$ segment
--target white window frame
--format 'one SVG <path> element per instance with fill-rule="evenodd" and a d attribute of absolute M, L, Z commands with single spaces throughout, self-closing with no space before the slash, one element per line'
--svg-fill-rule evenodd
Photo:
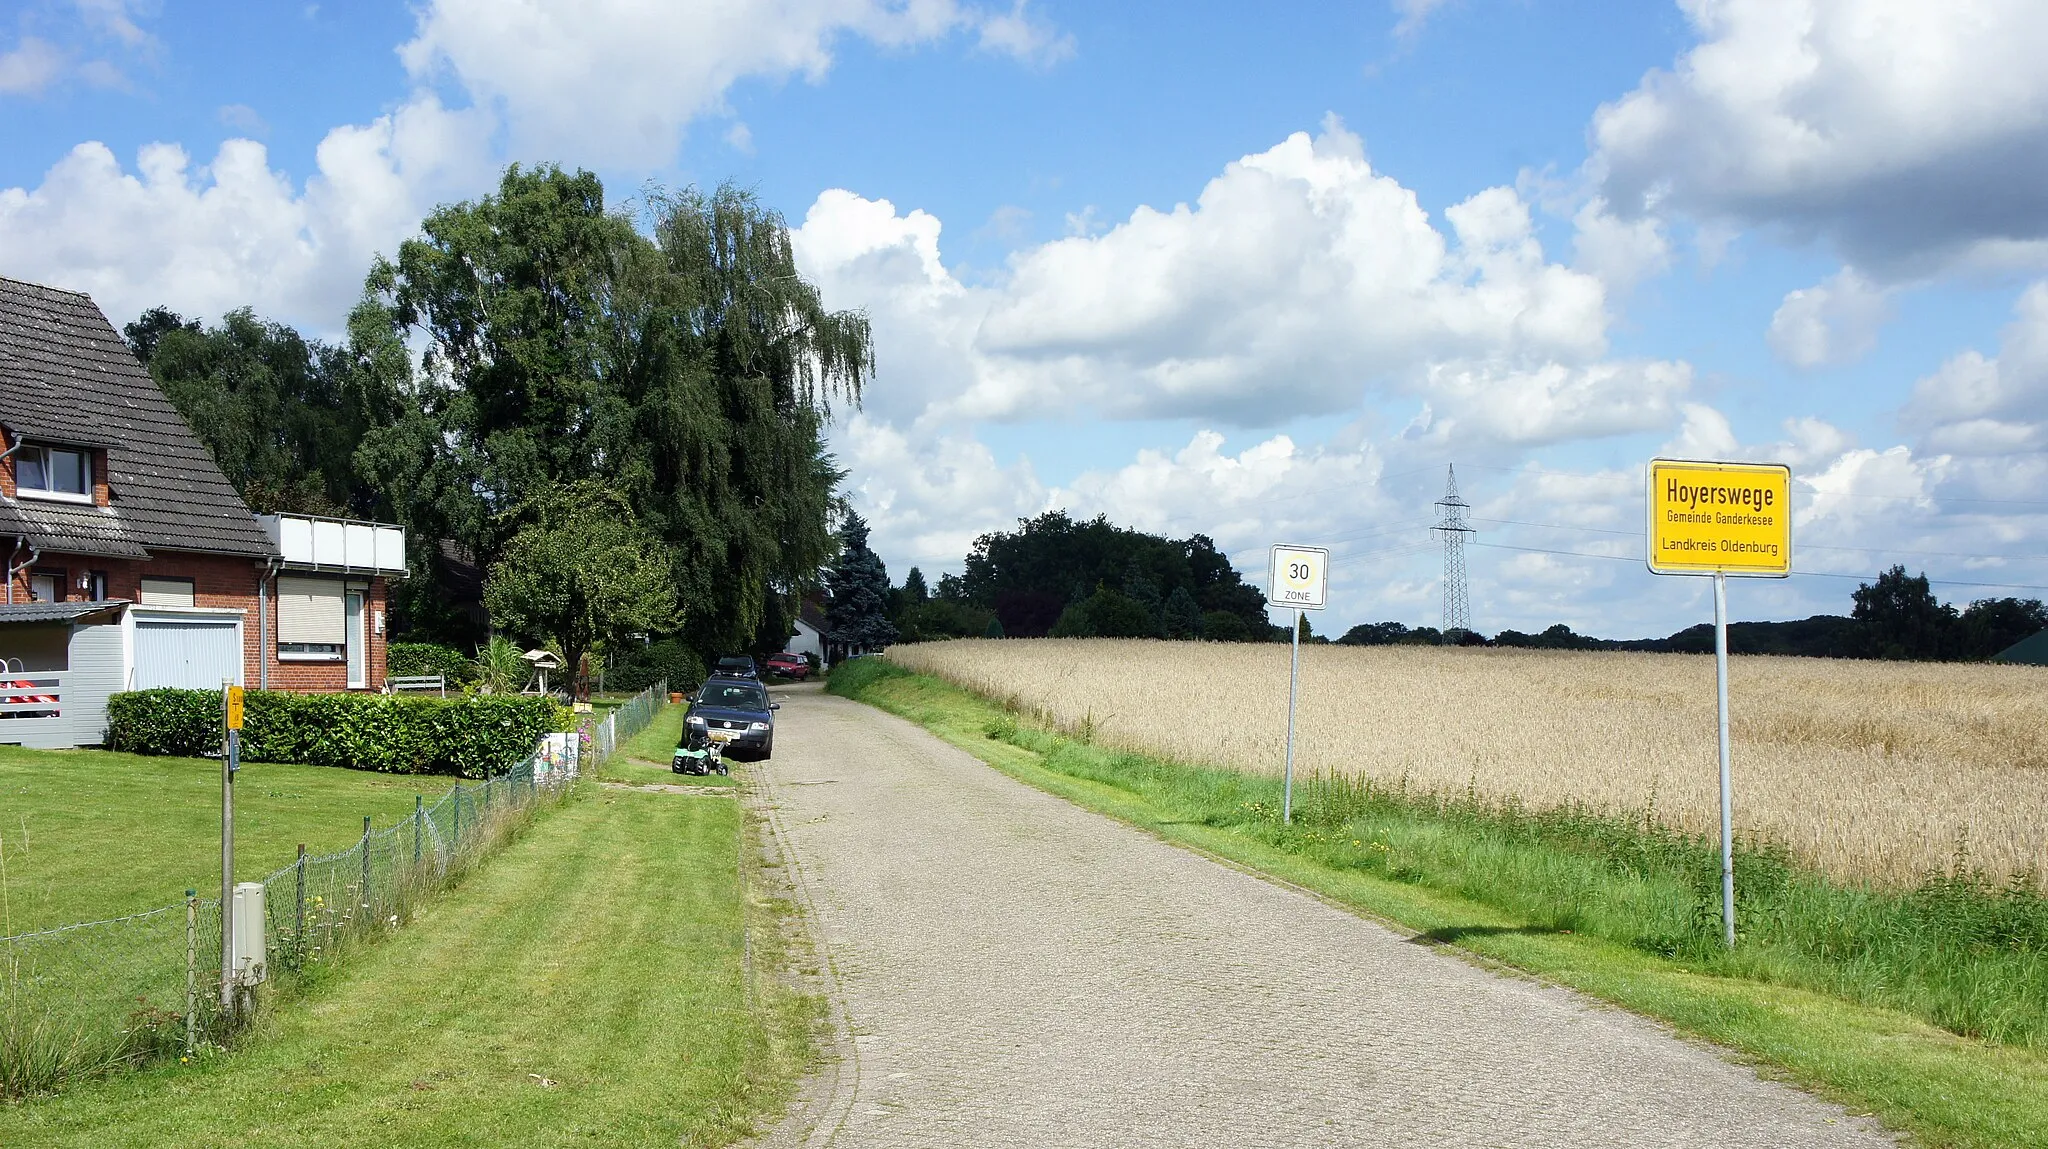
<path fill-rule="evenodd" d="M 334 643 L 298 643 L 278 642 L 277 658 L 282 662 L 340 662 L 345 658 L 344 645 Z"/>
<path fill-rule="evenodd" d="M 24 442 L 15 456 L 16 491 L 18 496 L 34 499 L 90 504 L 94 504 L 94 452 L 89 448 L 32 442 Z M 53 451 L 79 455 L 81 462 L 81 473 L 83 480 L 83 492 L 77 493 L 53 490 L 48 487 L 30 487 L 21 482 L 21 458 L 30 452 L 36 452 L 46 483 L 51 476 L 50 455 Z"/>

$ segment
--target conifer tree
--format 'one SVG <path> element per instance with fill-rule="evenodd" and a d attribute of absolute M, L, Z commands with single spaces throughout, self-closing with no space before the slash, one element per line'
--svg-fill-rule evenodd
<path fill-rule="evenodd" d="M 841 551 L 824 577 L 828 597 L 826 637 L 840 647 L 858 650 L 877 649 L 896 641 L 898 632 L 886 613 L 891 588 L 885 564 L 868 545 L 870 526 L 859 516 L 850 512 L 839 532 Z"/>
<path fill-rule="evenodd" d="M 1201 637 L 1204 613 L 1185 587 L 1176 587 L 1166 600 L 1163 609 L 1165 636 L 1174 639 L 1191 639 Z"/>

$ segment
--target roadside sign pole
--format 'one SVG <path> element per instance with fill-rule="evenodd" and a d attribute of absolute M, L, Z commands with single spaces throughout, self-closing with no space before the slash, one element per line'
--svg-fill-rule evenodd
<path fill-rule="evenodd" d="M 1293 767 L 1295 754 L 1296 714 L 1299 694 L 1300 640 L 1305 610 L 1325 609 L 1327 598 L 1328 550 L 1321 548 L 1276 544 L 1270 553 L 1268 606 L 1292 610 L 1290 682 L 1288 701 L 1282 817 L 1283 825 L 1291 824 Z"/>
<path fill-rule="evenodd" d="M 1670 459 L 1652 459 L 1646 472 L 1647 564 L 1652 574 L 1712 576 L 1714 584 L 1714 624 L 1716 668 L 1723 941 L 1731 949 L 1737 943 L 1736 924 L 1726 579 L 1731 573 L 1740 577 L 1787 577 L 1792 573 L 1791 538 L 1792 489 L 1790 468 L 1780 464 Z"/>
<path fill-rule="evenodd" d="M 225 745 L 222 774 L 221 895 L 219 910 L 221 926 L 221 969 L 220 1001 L 224 1015 L 232 1014 L 236 1005 L 233 962 L 234 796 L 235 776 L 239 769 L 239 740 L 243 719 L 242 687 L 224 681 L 222 690 Z"/>
<path fill-rule="evenodd" d="M 232 957 L 233 943 L 232 887 L 234 876 L 234 777 L 238 764 L 239 732 L 230 728 L 226 733 L 226 754 L 223 760 L 221 792 L 221 849 L 222 867 L 219 911 L 221 927 L 221 960 L 222 976 L 220 990 L 221 1005 L 224 1013 L 232 1011 L 234 1001 Z"/>
<path fill-rule="evenodd" d="M 1294 613 L 1295 620 L 1293 631 L 1285 767 L 1283 790 L 1283 824 L 1291 824 L 1291 800 L 1295 737 L 1295 722 L 1299 675 L 1300 635 L 1303 611 L 1297 608 Z"/>
<path fill-rule="evenodd" d="M 1732 789 L 1726 589 L 1726 574 L 1717 570 L 1714 574 L 1715 625 L 1718 701 L 1721 862 L 1724 943 L 1731 949 L 1736 943 L 1732 815 L 1733 800 Z"/>

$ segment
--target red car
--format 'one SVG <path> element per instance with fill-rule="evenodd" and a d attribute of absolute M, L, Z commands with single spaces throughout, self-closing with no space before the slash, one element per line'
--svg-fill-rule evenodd
<path fill-rule="evenodd" d="M 765 661 L 765 670 L 783 677 L 802 681 L 810 674 L 810 664 L 802 655 L 787 653 L 779 653 L 769 656 Z"/>

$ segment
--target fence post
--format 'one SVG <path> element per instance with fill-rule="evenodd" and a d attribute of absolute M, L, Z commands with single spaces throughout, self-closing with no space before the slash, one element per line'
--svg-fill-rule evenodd
<path fill-rule="evenodd" d="M 305 923 L 306 850 L 305 843 L 300 843 L 297 850 L 295 908 L 295 943 L 299 951 L 298 955 L 299 961 L 303 963 L 309 951 Z"/>
<path fill-rule="evenodd" d="M 422 862 L 423 806 L 422 796 L 416 794 L 415 801 L 414 828 L 414 869 L 416 874 Z"/>
<path fill-rule="evenodd" d="M 363 835 L 361 845 L 361 905 L 366 917 L 372 913 L 372 900 L 371 895 L 369 850 L 371 837 L 371 816 L 365 816 L 363 820 Z"/>
<path fill-rule="evenodd" d="M 197 904 L 196 889 L 188 888 L 186 896 L 187 920 L 187 967 L 185 1017 L 185 1051 L 188 1056 L 196 1050 L 196 1011 L 197 1007 L 196 976 L 197 951 L 196 946 L 196 920 Z"/>
<path fill-rule="evenodd" d="M 454 786 L 454 824 L 451 845 L 451 851 L 459 853 L 462 848 L 464 791 L 463 784 L 459 780 Z"/>

